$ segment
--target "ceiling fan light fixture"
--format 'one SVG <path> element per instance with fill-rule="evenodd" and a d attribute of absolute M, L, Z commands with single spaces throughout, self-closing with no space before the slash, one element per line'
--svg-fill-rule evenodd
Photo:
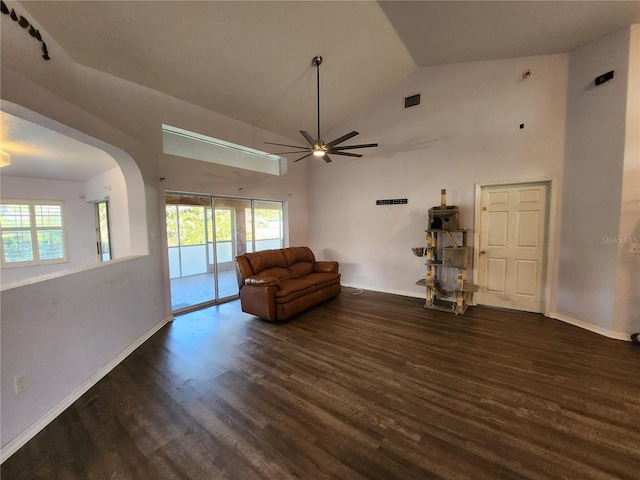
<path fill-rule="evenodd" d="M 314 149 L 313 154 L 313 155 L 317 157 L 321 157 L 325 155 L 326 152 L 324 150 L 320 149 Z"/>

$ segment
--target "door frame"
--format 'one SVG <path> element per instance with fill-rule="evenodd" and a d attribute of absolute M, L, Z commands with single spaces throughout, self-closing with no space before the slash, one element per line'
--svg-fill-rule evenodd
<path fill-rule="evenodd" d="M 218 207 L 215 204 L 215 200 L 221 197 L 212 197 L 212 220 L 213 236 L 212 240 L 213 246 L 212 250 L 213 252 L 213 263 L 209 265 L 214 267 L 212 271 L 215 270 L 217 275 L 217 270 L 227 270 L 236 268 L 233 260 L 237 254 L 237 233 L 236 229 L 237 213 L 235 207 L 224 206 Z M 223 265 L 224 268 L 220 268 L 221 266 L 217 260 L 216 219 L 216 210 L 226 210 L 230 212 L 231 236 L 231 256 L 232 260 Z"/>
<path fill-rule="evenodd" d="M 96 234 L 96 238 L 98 254 L 98 261 L 101 263 L 105 261 L 103 258 L 102 241 L 102 230 L 100 222 L 99 205 L 101 204 L 105 204 L 105 209 L 107 228 L 107 241 L 109 248 L 109 260 L 105 260 L 108 261 L 113 260 L 113 251 L 111 239 L 111 231 L 110 208 L 109 206 L 110 202 L 109 196 L 92 202 L 94 207 L 94 217 Z"/>
<path fill-rule="evenodd" d="M 177 190 L 165 190 L 162 194 L 162 202 L 165 213 L 163 217 L 163 235 L 164 261 L 166 265 L 166 272 L 169 303 L 170 307 L 173 299 L 169 249 L 174 247 L 169 247 L 167 239 L 167 224 L 166 215 L 167 201 L 167 196 L 171 195 L 182 196 L 197 196 L 206 197 L 211 200 L 211 206 L 213 233 L 213 248 L 214 264 L 217 264 L 217 247 L 215 237 L 216 226 L 215 221 L 216 199 L 225 199 L 236 200 L 249 203 L 251 211 L 251 217 L 252 251 L 255 250 L 256 241 L 255 228 L 255 202 L 272 202 L 281 204 L 281 246 L 287 246 L 289 241 L 288 222 L 288 201 L 282 200 L 229 196 L 206 193 L 196 193 Z M 220 268 L 214 268 L 214 287 L 215 295 L 214 299 L 191 305 L 175 310 L 171 307 L 173 316 L 235 300 L 239 298 L 238 294 L 220 297 L 219 279 L 218 273 Z M 232 254 L 236 254 L 238 250 L 238 228 L 232 228 Z M 223 208 L 230 208 L 233 225 L 238 226 L 238 212 L 236 208 L 223 206 Z M 207 237 L 205 233 L 205 249 L 208 253 Z M 207 257 L 207 270 L 209 270 L 209 261 Z M 205 229 L 206 227 L 207 217 L 205 212 Z M 179 208 L 178 210 L 178 230 L 179 228 Z M 180 257 L 182 252 L 178 250 Z M 178 246 L 181 246 L 178 239 Z"/>
<path fill-rule="evenodd" d="M 557 177 L 540 177 L 538 178 L 475 183 L 475 203 L 473 265 L 473 279 L 477 282 L 480 277 L 479 266 L 480 238 L 480 231 L 482 208 L 482 192 L 483 188 L 522 186 L 538 184 L 546 184 L 548 192 L 546 215 L 544 257 L 543 265 L 545 270 L 542 280 L 542 296 L 544 304 L 544 317 L 551 317 L 552 282 L 554 277 L 554 260 L 556 253 L 556 222 L 557 200 L 557 187 L 558 181 Z M 477 305 L 477 299 L 474 297 L 474 305 Z"/>

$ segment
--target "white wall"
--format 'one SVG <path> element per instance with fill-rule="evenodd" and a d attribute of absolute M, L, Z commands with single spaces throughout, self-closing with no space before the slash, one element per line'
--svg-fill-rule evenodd
<path fill-rule="evenodd" d="M 83 199 L 83 182 L 55 181 L 31 178 L 0 176 L 0 182 L 2 198 L 56 200 L 64 201 L 65 206 L 66 236 L 67 253 L 68 261 L 64 263 L 2 269 L 1 274 L 2 285 L 35 276 L 50 274 L 58 271 L 82 267 L 96 262 L 95 232 L 93 207 Z"/>
<path fill-rule="evenodd" d="M 377 290 L 424 297 L 424 288 L 414 285 L 424 272 L 424 261 L 412 254 L 410 247 L 423 246 L 429 208 L 440 204 L 440 190 L 446 187 L 448 204 L 460 207 L 462 227 L 474 228 L 474 186 L 476 182 L 522 180 L 562 176 L 568 59 L 566 55 L 546 56 L 421 68 L 404 79 L 326 135 L 326 141 L 355 129 L 362 133 L 352 143 L 378 142 L 380 147 L 361 151 L 366 156 L 354 160 L 336 156 L 333 163 L 315 162 L 312 167 L 310 185 L 311 245 L 318 257 L 340 261 L 344 284 Z M 421 92 L 421 105 L 403 110 L 403 97 Z M 408 198 L 408 205 L 376 206 L 375 199 Z M 522 74 L 528 68 L 534 73 L 523 82 Z"/>
<path fill-rule="evenodd" d="M 0 377 L 2 429 L 1 434 L 3 447 L 23 433 L 34 435 L 33 425 L 53 419 L 52 412 L 59 413 L 56 405 L 70 403 L 67 398 L 84 392 L 83 387 L 92 377 L 107 374 L 105 367 L 139 339 L 162 323 L 162 313 L 158 305 L 161 288 L 160 268 L 151 262 L 149 255 L 131 259 L 109 262 L 52 280 L 33 283 L 2 292 L 2 326 L 1 345 L 2 373 Z M 17 396 L 14 390 L 14 378 L 18 375 L 26 375 L 27 389 Z"/>
<path fill-rule="evenodd" d="M 144 256 L 123 259 L 70 275 L 2 292 L 1 401 L 3 455 L 35 432 L 32 425 L 41 425 L 61 405 L 170 316 L 169 279 L 164 236 L 164 190 L 251 197 L 287 201 L 290 245 L 311 244 L 320 259 L 339 259 L 347 283 L 417 295 L 423 290 L 413 284 L 425 268 L 409 249 L 423 243 L 428 208 L 438 203 L 440 188 L 447 188 L 449 203 L 461 206 L 463 224 L 472 228 L 474 182 L 558 176 L 562 174 L 568 56 L 562 55 L 424 68 L 402 81 L 329 134 L 330 139 L 357 127 L 361 131 L 360 142 L 380 141 L 381 147 L 359 160 L 343 160 L 313 165 L 308 203 L 308 161 L 290 164 L 287 178 L 258 174 L 162 154 L 161 124 L 169 124 L 261 150 L 265 140 L 287 143 L 284 139 L 265 131 L 74 63 L 40 25 L 35 25 L 46 39 L 52 61 L 44 61 L 32 39 L 3 14 L 0 18 L 2 40 L 1 97 L 39 113 L 101 142 L 122 167 L 130 195 L 141 195 L 142 201 L 128 199 L 136 207 L 129 219 L 132 252 Z M 416 109 L 402 111 L 402 97 L 421 91 L 424 103 Z M 375 198 L 409 197 L 408 206 L 375 207 Z M 28 389 L 17 397 L 13 391 L 13 377 L 24 372 L 30 380 Z M 129 188 L 129 180 L 140 175 L 145 185 L 142 193 Z M 521 72 L 532 68 L 534 76 L 522 83 Z M 130 227 L 140 222 L 147 227 L 139 234 Z M 308 224 L 308 204 L 313 222 Z"/>
<path fill-rule="evenodd" d="M 565 320 L 588 325 L 603 332 L 624 337 L 625 329 L 629 326 L 626 319 L 617 319 L 613 316 L 616 300 L 628 305 L 629 293 L 617 296 L 616 292 L 631 285 L 621 285 L 616 278 L 620 248 L 626 248 L 627 252 L 620 261 L 629 261 L 628 246 L 622 247 L 614 240 L 620 237 L 621 215 L 621 201 L 623 197 L 623 173 L 625 169 L 625 127 L 627 120 L 627 95 L 629 75 L 630 29 L 625 29 L 578 48 L 570 54 L 566 128 L 566 143 L 563 194 L 557 313 Z M 595 87 L 594 78 L 611 70 L 615 71 L 614 79 Z M 626 214 L 632 218 L 638 207 L 636 203 Z M 624 230 L 630 235 L 635 226 L 627 225 Z M 629 113 L 637 115 L 639 107 L 637 103 Z M 638 200 L 638 192 L 628 200 Z M 633 284 L 637 287 L 637 269 Z M 627 277 L 624 282 L 632 281 Z"/>
<path fill-rule="evenodd" d="M 632 26 L 630 32 L 628 86 L 626 112 L 626 127 L 620 219 L 620 225 L 618 237 L 622 240 L 618 247 L 615 297 L 612 330 L 630 333 L 640 332 L 640 280 L 640 254 L 629 255 L 631 245 L 640 245 L 640 23 Z"/>
<path fill-rule="evenodd" d="M 112 258 L 121 258 L 133 254 L 131 247 L 131 237 L 127 187 L 125 181 L 122 171 L 117 166 L 108 171 L 89 180 L 84 183 L 84 193 L 87 201 L 93 203 L 103 200 L 108 199 L 109 203 L 109 224 Z M 94 233 L 94 243 L 95 241 L 95 231 Z"/>
<path fill-rule="evenodd" d="M 80 394 L 84 388 L 130 348 L 170 317 L 169 279 L 164 226 L 164 190 L 169 190 L 262 198 L 287 201 L 290 229 L 289 240 L 292 245 L 307 244 L 307 166 L 303 161 L 290 166 L 286 178 L 259 174 L 166 155 L 162 151 L 162 124 L 169 124 L 262 150 L 265 140 L 287 143 L 291 141 L 238 121 L 74 63 L 44 29 L 32 21 L 47 41 L 51 61 L 43 61 L 37 44 L 6 15 L 1 15 L 2 65 L 0 75 L 2 99 L 25 108 L 65 126 L 68 134 L 95 140 L 92 144 L 107 151 L 119 164 L 127 184 L 129 210 L 130 252 L 143 257 L 128 257 L 66 276 L 2 291 L 1 374 L 2 458 L 10 454 L 33 435 L 71 398 Z M 29 389 L 18 396 L 14 393 L 12 381 L 19 373 L 28 376 Z M 134 180 L 144 184 L 144 191 L 133 186 Z"/>

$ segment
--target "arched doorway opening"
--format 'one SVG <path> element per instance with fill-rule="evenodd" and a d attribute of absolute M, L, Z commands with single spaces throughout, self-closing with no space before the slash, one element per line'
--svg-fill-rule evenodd
<path fill-rule="evenodd" d="M 10 163 L 3 167 L 0 175 L 2 207 L 1 229 L 2 279 L 3 284 L 20 281 L 41 275 L 72 271 L 107 260 L 148 254 L 146 210 L 143 179 L 136 162 L 122 150 L 16 104 L 3 100 L 0 105 L 2 124 L 2 151 L 8 155 Z M 42 205 L 58 202 L 55 208 L 56 218 L 42 219 Z M 103 243 L 105 227 L 109 232 L 107 245 Z M 41 254 L 48 247 L 58 253 Z M 16 218 L 15 211 L 24 212 Z M 109 249 L 110 255 L 104 255 L 105 249 Z M 108 204 L 108 215 L 104 210 Z"/>

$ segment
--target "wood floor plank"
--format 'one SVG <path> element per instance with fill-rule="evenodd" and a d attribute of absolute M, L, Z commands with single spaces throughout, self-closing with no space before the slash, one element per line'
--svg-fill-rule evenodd
<path fill-rule="evenodd" d="M 2 480 L 177 479 L 249 480 L 298 478 L 307 480 L 422 479 L 542 479 L 630 480 L 640 478 L 640 347 L 614 340 L 536 314 L 472 306 L 463 317 L 425 309 L 420 299 L 366 291 L 356 296 L 346 287 L 340 296 L 281 324 L 266 322 L 241 312 L 237 301 L 181 316 L 158 332 L 0 467 Z"/>

